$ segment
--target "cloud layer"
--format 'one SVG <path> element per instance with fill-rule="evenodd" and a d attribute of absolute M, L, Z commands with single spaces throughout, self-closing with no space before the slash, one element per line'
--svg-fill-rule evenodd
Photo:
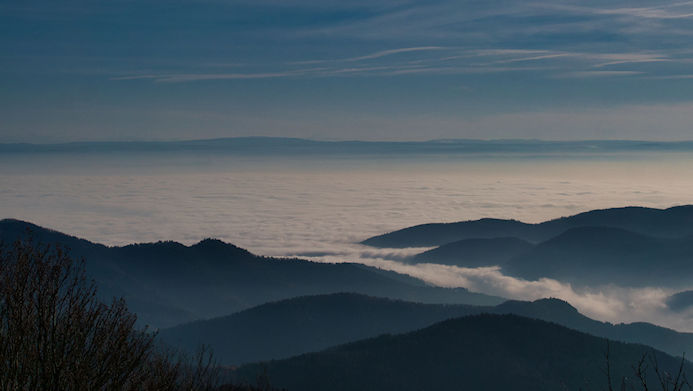
<path fill-rule="evenodd" d="M 536 222 L 598 208 L 634 205 L 661 207 L 689 203 L 693 188 L 690 178 L 691 157 L 672 154 L 654 154 L 562 157 L 536 156 L 496 159 L 462 159 L 422 157 L 415 161 L 387 158 L 250 158 L 216 155 L 183 154 L 150 156 L 134 153 L 121 156 L 109 154 L 0 156 L 0 216 L 18 218 L 97 242 L 116 244 L 173 239 L 190 245 L 206 237 L 216 237 L 263 255 L 304 257 L 325 262 L 359 262 L 413 275 L 440 286 L 457 286 L 504 297 L 531 300 L 544 297 L 562 297 L 588 315 L 607 321 L 650 321 L 690 332 L 690 314 L 673 314 L 663 306 L 664 298 L 673 292 L 669 286 L 637 289 L 609 286 L 580 289 L 556 280 L 527 281 L 506 276 L 496 268 L 469 269 L 429 264 L 412 266 L 404 263 L 406 257 L 426 249 L 373 249 L 353 244 L 367 237 L 416 224 L 494 217 Z"/>

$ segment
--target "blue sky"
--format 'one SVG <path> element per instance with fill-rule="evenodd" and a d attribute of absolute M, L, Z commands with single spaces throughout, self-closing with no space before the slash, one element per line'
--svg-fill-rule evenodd
<path fill-rule="evenodd" d="M 0 142 L 57 142 L 81 140 L 156 140 L 246 136 L 284 136 L 323 139 L 414 140 L 442 138 L 645 139 L 670 140 L 693 139 L 693 2 L 649 1 L 457 1 L 359 0 L 351 2 L 326 0 L 68 1 L 0 1 Z"/>

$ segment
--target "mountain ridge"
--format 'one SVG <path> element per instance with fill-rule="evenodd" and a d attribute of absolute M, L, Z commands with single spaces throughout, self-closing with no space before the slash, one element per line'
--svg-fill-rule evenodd
<path fill-rule="evenodd" d="M 30 234 L 35 243 L 56 244 L 69 248 L 74 258 L 85 258 L 87 273 L 97 281 L 102 298 L 108 302 L 111 296 L 124 297 L 142 322 L 158 327 L 170 326 L 199 318 L 219 316 L 268 302 L 298 296 L 331 293 L 346 291 L 424 302 L 489 304 L 502 302 L 500 298 L 470 292 L 462 288 L 443 288 L 409 283 L 410 278 L 398 278 L 360 264 L 344 263 L 322 263 L 294 258 L 275 258 L 258 256 L 236 246 L 216 240 L 203 240 L 196 244 L 189 246 L 174 242 L 145 243 L 108 247 L 17 220 L 0 220 L 0 241 L 9 244 Z M 190 317 L 180 316 L 188 313 Z M 166 315 L 160 313 L 166 309 Z"/>
<path fill-rule="evenodd" d="M 359 243 L 373 247 L 403 248 L 408 247 L 427 247 L 438 246 L 465 239 L 513 237 L 535 243 L 547 240 L 569 229 L 584 226 L 600 226 L 620 228 L 644 234 L 669 237 L 693 235 L 693 205 L 681 205 L 663 209 L 634 206 L 591 210 L 574 215 L 557 218 L 538 223 L 525 223 L 520 221 L 488 218 L 448 223 L 428 223 L 409 227 L 368 238 Z"/>
<path fill-rule="evenodd" d="M 234 372 L 237 379 L 251 380 L 263 372 L 269 377 L 274 385 L 281 388 L 307 390 L 395 390 L 448 389 L 543 391 L 562 389 L 591 389 L 596 385 L 606 384 L 607 379 L 603 372 L 606 364 L 605 353 L 608 348 L 612 378 L 625 386 L 634 373 L 632 368 L 645 353 L 653 354 L 663 370 L 674 373 L 682 361 L 642 345 L 612 342 L 551 323 L 514 315 L 483 314 L 443 321 L 423 329 L 400 335 L 386 335 L 337 346 L 319 352 L 305 354 L 283 360 L 242 366 Z M 693 365 L 687 361 L 683 363 L 686 373 L 693 371 Z M 647 380 L 654 383 L 655 379 L 651 373 Z"/>
<path fill-rule="evenodd" d="M 531 280 L 542 278 L 551 278 L 582 285 L 616 284 L 622 286 L 646 286 L 653 283 L 660 283 L 672 286 L 689 283 L 693 271 L 693 236 L 688 234 L 680 237 L 658 237 L 630 231 L 621 228 L 601 226 L 597 227 L 583 226 L 570 229 L 508 260 L 502 267 L 504 273 Z"/>
<path fill-rule="evenodd" d="M 527 241 L 512 237 L 500 237 L 496 238 L 484 238 L 464 239 L 445 244 L 430 250 L 414 255 L 410 260 L 415 263 L 423 263 L 428 262 L 474 268 L 474 267 L 501 266 L 515 256 L 531 249 L 533 245 Z"/>
<path fill-rule="evenodd" d="M 561 152 L 570 152 L 587 154 L 632 151 L 676 152 L 693 150 L 693 141 L 651 141 L 629 140 L 593 140 L 555 141 L 532 139 L 498 139 L 492 140 L 470 139 L 451 139 L 415 141 L 320 140 L 299 138 L 267 137 L 234 137 L 226 138 L 156 141 L 80 141 L 42 144 L 28 143 L 0 143 L 0 152 L 9 153 L 30 153 L 132 151 L 163 152 L 198 151 L 231 151 L 235 153 L 257 153 L 266 150 L 282 153 L 298 151 L 314 153 L 334 152 L 353 153 L 459 153 L 463 154 L 476 153 L 524 153 L 543 154 Z"/>
<path fill-rule="evenodd" d="M 512 314 L 554 323 L 596 336 L 624 342 L 645 344 L 674 355 L 693 351 L 693 333 L 684 333 L 647 323 L 613 324 L 592 319 L 582 314 L 566 301 L 554 298 L 540 299 L 532 302 L 509 300 L 496 306 L 446 305 L 415 303 L 349 293 L 339 293 L 327 295 L 298 297 L 265 304 L 222 317 L 188 323 L 161 330 L 159 336 L 167 343 L 192 352 L 201 344 L 212 347 L 221 363 L 226 365 L 282 359 L 380 335 L 413 331 L 446 319 L 483 314 Z"/>

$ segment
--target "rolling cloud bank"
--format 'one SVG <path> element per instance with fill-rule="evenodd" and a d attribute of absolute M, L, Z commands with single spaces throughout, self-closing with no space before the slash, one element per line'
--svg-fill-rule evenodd
<path fill-rule="evenodd" d="M 690 159 L 685 153 L 640 153 L 635 157 L 618 153 L 556 157 L 533 155 L 504 158 L 443 158 L 419 157 L 415 159 L 361 157 L 260 158 L 187 153 L 178 155 L 116 154 L 15 154 L 1 165 L 0 215 L 25 220 L 101 243 L 112 244 L 174 240 L 188 245 L 212 236 L 267 256 L 298 256 L 323 262 L 356 262 L 413 275 L 435 285 L 464 287 L 480 292 L 515 299 L 564 298 L 589 316 L 613 322 L 649 321 L 689 332 L 692 313 L 672 313 L 665 304 L 666 297 L 686 287 L 650 286 L 631 288 L 616 286 L 579 287 L 553 279 L 526 280 L 502 274 L 498 267 L 466 268 L 444 265 L 407 263 L 407 257 L 425 249 L 375 249 L 355 244 L 371 236 L 422 223 L 461 221 L 485 217 L 512 218 L 528 222 L 537 222 L 594 209 L 628 205 L 663 207 L 690 203 L 693 186 L 689 178 Z"/>

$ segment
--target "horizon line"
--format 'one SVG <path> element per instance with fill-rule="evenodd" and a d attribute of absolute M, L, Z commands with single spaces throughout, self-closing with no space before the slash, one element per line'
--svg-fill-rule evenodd
<path fill-rule="evenodd" d="M 390 140 L 338 139 L 321 139 L 298 137 L 266 136 L 232 136 L 230 137 L 221 137 L 190 139 L 139 140 L 134 139 L 128 140 L 82 140 L 51 142 L 41 143 L 20 141 L 16 142 L 0 142 L 0 146 L 68 146 L 106 144 L 174 144 L 206 142 L 241 141 L 257 140 L 272 141 L 300 141 L 327 144 L 350 143 L 377 144 L 414 144 L 437 143 L 462 143 L 466 142 L 483 143 L 545 143 L 562 144 L 585 143 L 637 143 L 672 144 L 693 143 L 693 139 L 668 140 L 646 139 L 627 139 L 623 138 L 613 139 L 567 139 L 563 140 L 555 139 L 527 138 L 492 138 L 488 139 L 476 138 L 444 138 L 417 140 Z"/>

